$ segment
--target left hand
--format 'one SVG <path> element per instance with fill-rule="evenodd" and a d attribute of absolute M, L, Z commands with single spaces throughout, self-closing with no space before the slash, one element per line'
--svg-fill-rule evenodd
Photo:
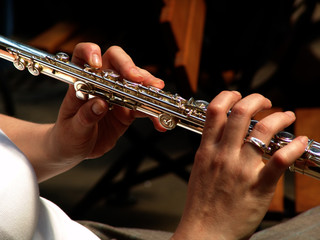
<path fill-rule="evenodd" d="M 72 85 L 70 87 L 61 106 L 57 121 L 52 130 L 50 135 L 51 139 L 51 145 L 56 158 L 61 162 L 73 165 L 84 159 L 99 157 L 111 149 L 128 128 L 135 118 L 140 117 L 145 117 L 144 114 L 118 106 L 114 106 L 113 110 L 108 110 L 108 103 L 102 99 L 96 97 L 87 101 L 77 99 Z M 82 66 L 86 63 L 93 67 L 105 69 L 112 69 L 119 73 L 122 77 L 131 81 L 141 83 L 147 86 L 153 86 L 161 89 L 165 86 L 163 81 L 155 77 L 147 71 L 137 67 L 129 56 L 120 47 L 114 46 L 109 48 L 103 56 L 101 56 L 100 48 L 96 45 L 91 43 L 82 43 L 77 45 L 74 51 L 72 61 L 76 64 Z M 152 118 L 156 129 L 162 131 L 164 130 L 160 125 L 157 119 Z"/>

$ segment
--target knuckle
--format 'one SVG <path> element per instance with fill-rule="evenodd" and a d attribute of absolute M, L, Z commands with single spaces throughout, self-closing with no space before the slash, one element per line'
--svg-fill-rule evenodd
<path fill-rule="evenodd" d="M 82 52 L 87 52 L 92 53 L 90 52 L 100 51 L 100 47 L 97 44 L 93 43 L 85 42 L 81 42 L 83 43 L 79 43 L 75 46 L 75 50 L 84 51 Z"/>
<path fill-rule="evenodd" d="M 207 109 L 207 115 L 213 116 L 222 114 L 226 114 L 226 111 L 222 104 L 211 104 L 213 103 L 209 104 L 208 108 Z"/>
<path fill-rule="evenodd" d="M 203 171 L 207 169 L 208 169 L 208 164 L 209 166 L 208 159 L 208 155 L 206 153 L 206 149 L 205 151 L 203 147 L 200 147 L 196 153 L 195 155 L 194 168 L 195 169 L 197 169 L 199 171 Z"/>
<path fill-rule="evenodd" d="M 215 115 L 220 114 L 227 114 L 227 112 L 231 109 L 228 109 L 225 102 L 223 101 L 216 101 L 215 102 L 216 98 L 208 105 L 207 110 L 207 114 Z M 235 92 L 223 90 L 219 95 L 220 98 L 228 99 L 228 100 L 230 103 L 234 101 L 235 103 L 241 95 L 239 94 L 235 94 Z"/>
<path fill-rule="evenodd" d="M 93 52 L 96 51 L 100 51 L 100 48 L 97 44 L 93 43 L 86 43 L 85 46 L 87 48 L 91 51 Z"/>
<path fill-rule="evenodd" d="M 120 51 L 124 51 L 123 50 L 121 47 L 114 45 L 112 46 L 110 46 L 107 50 L 106 52 L 110 54 L 111 53 Z"/>
<path fill-rule="evenodd" d="M 264 99 L 265 97 L 262 95 L 258 93 L 253 93 L 252 96 L 262 98 Z"/>
<path fill-rule="evenodd" d="M 278 150 L 278 151 L 274 153 L 273 158 L 274 163 L 275 163 L 278 168 L 286 168 L 287 166 L 288 158 L 289 160 L 289 154 L 288 156 L 287 152 Z"/>
<path fill-rule="evenodd" d="M 83 114 L 77 114 L 78 121 L 80 125 L 80 126 L 85 127 L 89 125 L 90 123 L 89 119 Z"/>
<path fill-rule="evenodd" d="M 270 126 L 268 126 L 262 122 L 257 122 L 254 127 L 254 130 L 262 134 L 263 135 L 265 135 L 269 133 L 271 129 L 268 127 Z"/>
<path fill-rule="evenodd" d="M 205 170 L 214 171 L 219 170 L 219 171 L 223 170 L 225 171 L 232 168 L 232 167 L 228 165 L 235 165 L 230 161 L 228 161 L 228 157 L 230 154 L 228 149 L 220 145 L 214 145 L 205 143 L 202 143 L 196 153 L 195 160 L 195 162 L 197 165 Z"/>
<path fill-rule="evenodd" d="M 252 96 L 250 97 L 254 97 L 253 98 L 257 100 L 255 101 L 269 101 L 267 98 L 262 95 L 258 93 L 254 93 L 250 95 Z"/>
<path fill-rule="evenodd" d="M 201 168 L 208 169 L 208 167 L 212 165 L 216 165 L 220 163 L 221 163 L 225 162 L 221 160 L 221 154 L 217 153 L 215 150 L 214 146 L 211 145 L 206 143 L 202 142 L 195 155 L 195 165 Z"/>
<path fill-rule="evenodd" d="M 220 94 L 224 95 L 228 95 L 232 93 L 232 92 L 225 90 L 223 90 L 223 92 L 222 90 Z"/>
<path fill-rule="evenodd" d="M 232 109 L 232 114 L 237 116 L 241 116 L 245 115 L 248 111 L 247 111 L 248 109 L 246 105 L 242 104 L 236 104 Z"/>

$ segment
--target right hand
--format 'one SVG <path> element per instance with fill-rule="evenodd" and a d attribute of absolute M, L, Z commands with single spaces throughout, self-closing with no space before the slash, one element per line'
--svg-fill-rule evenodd
<path fill-rule="evenodd" d="M 242 99 L 240 94 L 236 92 L 222 92 L 208 105 L 207 116 L 201 143 L 196 155 L 189 182 L 186 206 L 180 223 L 172 239 L 195 240 L 218 239 L 244 239 L 252 234 L 263 218 L 272 199 L 278 180 L 284 172 L 304 151 L 307 145 L 307 137 L 298 137 L 289 144 L 276 152 L 266 164 L 262 160 L 262 152 L 255 146 L 249 143 L 244 143 L 244 139 L 247 133 L 250 121 L 255 114 L 263 109 L 271 107 L 271 102 L 259 94 L 254 94 Z M 284 128 L 293 123 L 295 117 L 292 112 L 278 112 L 266 117 L 256 124 L 250 135 L 259 139 L 268 144 L 273 136 Z M 232 109 L 231 114 L 227 118 L 227 112 Z"/>

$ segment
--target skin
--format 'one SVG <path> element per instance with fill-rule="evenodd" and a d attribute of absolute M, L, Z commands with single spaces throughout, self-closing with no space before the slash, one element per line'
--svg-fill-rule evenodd
<path fill-rule="evenodd" d="M 223 91 L 211 101 L 208 107 L 205 125 L 200 145 L 196 154 L 188 186 L 187 200 L 182 218 L 171 240 L 218 239 L 245 239 L 249 237 L 259 224 L 267 211 L 279 179 L 284 172 L 303 152 L 307 145 L 307 137 L 298 137 L 289 144 L 276 152 L 266 164 L 262 162 L 262 152 L 255 146 L 244 141 L 252 117 L 261 110 L 271 107 L 271 101 L 258 94 L 253 94 L 243 98 L 240 93 L 232 91 Z M 85 159 L 98 157 L 109 151 L 128 128 L 135 118 L 146 116 L 140 113 L 116 106 L 112 111 L 108 110 L 108 105 L 104 100 L 97 98 L 84 101 L 76 98 L 74 89 L 71 85 L 61 106 L 57 121 L 53 124 L 38 124 L 24 121 L 4 115 L 0 115 L 0 127 L 23 152 L 27 156 L 34 168 L 40 182 L 70 169 Z M 100 49 L 97 45 L 89 43 L 81 43 L 75 48 L 72 61 L 80 66 L 86 63 L 97 68 L 117 70 L 121 76 L 134 82 L 138 82 L 147 86 L 164 87 L 164 82 L 134 64 L 131 58 L 119 47 L 111 47 L 102 56 Z M 278 112 L 266 117 L 256 124 L 250 135 L 259 139 L 267 144 L 276 133 L 293 123 L 295 119 L 294 112 Z M 164 131 L 156 119 L 151 118 L 157 130 Z M 231 114 L 227 118 L 227 112 L 232 109 Z"/>
<path fill-rule="evenodd" d="M 262 153 L 258 148 L 251 144 L 243 141 L 252 117 L 258 112 L 271 106 L 271 102 L 259 94 L 254 94 L 242 99 L 240 94 L 236 92 L 221 92 L 210 104 L 207 111 L 207 118 L 201 143 L 196 155 L 188 187 L 187 200 L 183 216 L 172 240 L 182 239 L 186 240 L 193 239 L 218 239 L 247 239 L 255 230 L 264 216 L 272 199 L 278 180 L 284 172 L 304 151 L 307 145 L 307 137 L 298 137 L 287 146 L 277 151 L 265 165 L 262 160 Z M 289 125 L 296 119 L 292 112 L 279 112 L 262 119 L 254 128 L 250 135 L 259 139 L 266 143 L 278 132 Z M 227 113 L 232 107 L 232 112 L 227 119 Z"/>
<path fill-rule="evenodd" d="M 115 106 L 112 111 L 108 111 L 108 103 L 101 99 L 95 98 L 85 101 L 77 99 L 72 85 L 70 86 L 62 103 L 57 120 L 55 124 L 36 124 L 9 117 L 5 115 L 0 115 L 0 127 L 25 154 L 32 164 L 34 168 L 39 181 L 40 182 L 68 170 L 78 164 L 85 159 L 95 158 L 100 156 L 109 151 L 128 128 L 135 118 L 144 116 L 143 114 L 120 107 Z M 99 46 L 91 43 L 81 43 L 76 46 L 73 55 L 72 61 L 80 66 L 86 63 L 97 68 L 112 69 L 120 73 L 122 77 L 129 79 L 134 82 L 150 85 L 160 88 L 164 88 L 164 82 L 153 76 L 145 70 L 141 69 L 135 65 L 130 57 L 119 46 L 110 47 L 102 56 Z M 156 119 L 150 118 L 154 122 L 155 128 L 160 131 L 164 131 Z"/>

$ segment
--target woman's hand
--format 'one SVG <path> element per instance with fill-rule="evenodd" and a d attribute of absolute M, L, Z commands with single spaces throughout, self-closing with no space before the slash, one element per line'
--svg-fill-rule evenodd
<path fill-rule="evenodd" d="M 307 137 L 298 137 L 285 147 L 277 151 L 266 164 L 262 160 L 262 151 L 256 146 L 250 143 L 244 143 L 244 139 L 247 133 L 250 121 L 255 114 L 263 109 L 272 107 L 270 101 L 262 96 L 255 94 L 242 99 L 240 94 L 236 92 L 222 92 L 208 105 L 207 116 L 201 143 L 196 155 L 189 183 L 186 207 L 181 221 L 177 230 L 172 239 L 203 239 L 242 239 L 249 236 L 257 227 L 267 211 L 275 190 L 277 182 L 286 169 L 303 153 L 307 143 Z M 268 144 L 275 134 L 291 124 L 295 119 L 293 112 L 279 112 L 268 116 L 256 124 L 250 135 Z M 232 109 L 231 114 L 227 118 L 227 112 Z"/>
<path fill-rule="evenodd" d="M 131 124 L 136 117 L 145 117 L 144 114 L 118 106 L 114 106 L 112 110 L 108 110 L 108 103 L 102 99 L 98 98 L 94 98 L 86 101 L 78 99 L 75 94 L 75 91 L 71 85 L 60 108 L 59 116 L 56 123 L 51 130 L 49 136 L 50 158 L 55 160 L 56 164 L 65 165 L 65 170 L 75 165 L 84 159 L 99 157 L 111 149 Z M 114 46 L 109 48 L 103 56 L 101 56 L 100 48 L 96 45 L 91 43 L 82 43 L 77 45 L 74 51 L 72 61 L 76 64 L 82 66 L 86 63 L 95 68 L 107 69 L 111 69 L 119 73 L 124 78 L 148 86 L 153 86 L 161 89 L 165 86 L 163 81 L 155 77 L 148 72 L 136 66 L 128 55 L 119 47 Z M 157 130 L 164 131 L 157 119 L 151 118 Z"/>

